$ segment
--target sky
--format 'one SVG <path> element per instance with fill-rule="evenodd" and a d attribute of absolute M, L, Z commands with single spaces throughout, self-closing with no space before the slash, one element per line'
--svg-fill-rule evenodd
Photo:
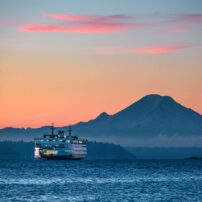
<path fill-rule="evenodd" d="M 0 0 L 0 96 L 1 100 L 0 111 L 0 128 L 9 127 L 40 127 L 44 125 L 50 125 L 53 121 L 57 127 L 93 119 L 102 112 L 113 114 L 128 106 L 147 94 L 169 95 L 185 106 L 202 114 L 202 5 L 202 0 L 196 0 L 100 0 Z"/>

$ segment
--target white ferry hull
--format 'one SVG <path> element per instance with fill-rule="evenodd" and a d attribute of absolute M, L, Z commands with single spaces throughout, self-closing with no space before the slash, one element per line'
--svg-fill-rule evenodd
<path fill-rule="evenodd" d="M 87 153 L 86 144 L 86 140 L 80 139 L 76 136 L 71 136 L 71 127 L 69 130 L 69 134 L 67 137 L 64 133 L 64 131 L 59 131 L 58 134 L 54 134 L 54 128 L 52 125 L 52 133 L 49 135 L 44 135 L 43 138 L 36 138 L 35 141 L 35 150 L 34 154 L 35 158 L 40 159 L 40 158 L 49 159 L 55 159 L 76 160 L 83 159 L 86 157 Z"/>

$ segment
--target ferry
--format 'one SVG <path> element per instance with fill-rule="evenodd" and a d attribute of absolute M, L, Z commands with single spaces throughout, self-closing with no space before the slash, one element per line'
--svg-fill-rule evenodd
<path fill-rule="evenodd" d="M 43 138 L 36 138 L 34 139 L 35 143 L 34 157 L 37 159 L 53 159 L 74 160 L 80 160 L 85 158 L 87 154 L 87 148 L 86 146 L 87 140 L 81 139 L 76 136 L 72 136 L 72 132 L 71 125 L 68 130 L 68 135 L 66 135 L 65 131 L 61 130 L 59 130 L 56 135 L 54 131 L 54 126 L 52 123 L 51 130 L 51 134 L 47 134 L 43 135 Z"/>

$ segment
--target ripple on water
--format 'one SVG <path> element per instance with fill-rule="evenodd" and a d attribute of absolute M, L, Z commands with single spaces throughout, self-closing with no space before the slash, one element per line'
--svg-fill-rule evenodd
<path fill-rule="evenodd" d="M 1 161 L 0 166 L 0 195 L 1 201 L 88 201 L 163 201 L 201 201 L 202 195 L 201 186 L 202 188 L 202 162 L 200 161 L 139 161 L 85 161 L 79 162 L 57 161 L 31 161 L 27 160 L 22 162 L 16 161 Z"/>

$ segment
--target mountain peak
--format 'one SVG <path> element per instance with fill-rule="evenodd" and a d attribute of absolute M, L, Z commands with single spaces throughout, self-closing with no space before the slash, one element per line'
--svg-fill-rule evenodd
<path fill-rule="evenodd" d="M 133 112 L 134 110 L 143 111 L 141 112 L 145 111 L 149 111 L 153 108 L 156 108 L 159 104 L 160 103 L 164 100 L 166 101 L 166 100 L 170 102 L 170 101 L 175 102 L 171 97 L 167 96 L 162 96 L 158 94 L 151 94 L 147 95 L 143 97 L 126 108 L 119 112 L 118 113 L 126 112 L 127 114 L 128 112 L 135 113 Z"/>
<path fill-rule="evenodd" d="M 142 99 L 145 98 L 149 99 L 154 98 L 159 98 L 164 97 L 158 94 L 147 94 L 149 95 L 144 95 L 146 96 L 142 97 Z"/>
<path fill-rule="evenodd" d="M 173 101 L 175 100 L 171 97 L 169 96 L 164 96 L 157 94 L 151 94 L 147 95 L 141 98 L 140 100 L 150 100 L 148 101 L 155 100 L 163 100 L 161 99 Z"/>
<path fill-rule="evenodd" d="M 177 104 L 177 103 L 172 97 L 168 96 L 164 96 L 157 94 L 151 94 L 147 95 L 143 97 L 139 100 L 135 102 L 127 108 L 129 108 L 140 107 L 142 106 L 151 108 L 149 107 L 156 107 L 160 104 L 164 103 L 169 104 Z"/>
<path fill-rule="evenodd" d="M 109 117 L 110 115 L 105 112 L 103 112 L 99 115 L 98 116 L 96 119 L 98 120 L 102 120 Z"/>

